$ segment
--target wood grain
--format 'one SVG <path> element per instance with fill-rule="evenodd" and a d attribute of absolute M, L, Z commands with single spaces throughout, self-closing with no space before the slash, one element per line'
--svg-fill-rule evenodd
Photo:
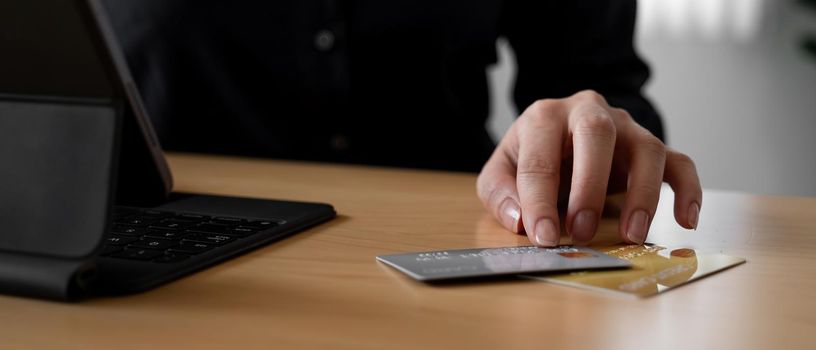
<path fill-rule="evenodd" d="M 672 221 L 670 191 L 665 191 L 650 237 L 657 243 L 694 246 L 748 258 L 748 263 L 650 299 L 628 299 L 534 281 L 514 280 L 435 286 L 418 283 L 374 261 L 376 255 L 392 252 L 527 244 L 526 238 L 506 232 L 486 214 L 475 195 L 475 175 L 465 174 L 175 154 L 169 157 L 179 191 L 327 202 L 334 204 L 340 216 L 331 222 L 155 290 L 137 295 L 67 304 L 0 296 L 0 349 L 132 349 L 155 348 L 236 349 L 276 349 L 561 348 L 625 349 L 640 348 L 813 348 L 816 325 L 816 198 L 766 197 L 706 190 L 699 230 L 687 232 Z M 609 217 L 601 224 L 602 236 L 613 241 L 617 222 Z"/>

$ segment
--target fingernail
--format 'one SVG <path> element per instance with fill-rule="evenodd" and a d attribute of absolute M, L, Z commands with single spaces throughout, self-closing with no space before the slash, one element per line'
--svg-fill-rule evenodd
<path fill-rule="evenodd" d="M 591 240 L 597 228 L 597 216 L 592 210 L 583 210 L 578 213 L 573 220 L 571 228 L 571 234 L 574 244 L 585 244 Z"/>
<path fill-rule="evenodd" d="M 539 220 L 536 224 L 535 229 L 534 240 L 536 245 L 550 247 L 555 246 L 559 243 L 560 235 L 551 219 L 544 218 Z"/>
<path fill-rule="evenodd" d="M 515 233 L 520 232 L 518 227 L 520 216 L 520 208 L 518 204 L 511 198 L 505 199 L 500 208 L 500 210 L 505 227 L 509 228 Z"/>
<path fill-rule="evenodd" d="M 689 225 L 695 230 L 697 229 L 698 224 L 700 207 L 699 206 L 696 202 L 694 202 L 690 205 L 689 209 L 688 216 Z"/>
<path fill-rule="evenodd" d="M 627 236 L 629 240 L 635 243 L 639 244 L 643 244 L 645 240 L 648 230 L 648 214 L 643 210 L 637 210 L 630 216 L 629 223 L 627 231 Z"/>

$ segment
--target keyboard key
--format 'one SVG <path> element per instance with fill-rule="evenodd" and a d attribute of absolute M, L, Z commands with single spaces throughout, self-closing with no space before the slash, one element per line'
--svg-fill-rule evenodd
<path fill-rule="evenodd" d="M 164 250 L 168 248 L 172 247 L 178 244 L 178 242 L 171 240 L 160 239 L 152 238 L 147 238 L 137 241 L 131 243 L 128 247 L 129 248 L 133 247 L 141 249 L 151 249 Z"/>
<path fill-rule="evenodd" d="M 161 223 L 166 224 L 175 224 L 173 223 L 180 225 L 195 225 L 199 223 L 201 221 L 197 220 L 183 219 L 175 217 L 176 218 L 169 218 L 161 221 Z"/>
<path fill-rule="evenodd" d="M 147 228 L 136 227 L 121 225 L 115 225 L 111 228 L 111 232 L 122 235 L 135 236 L 140 236 L 148 232 Z"/>
<path fill-rule="evenodd" d="M 210 218 L 209 216 L 196 214 L 182 213 L 183 214 L 178 214 L 176 217 L 183 220 L 187 220 L 194 221 L 203 222 L 211 219 Z"/>
<path fill-rule="evenodd" d="M 233 226 L 222 225 L 207 223 L 205 223 L 189 229 L 191 231 L 205 232 L 212 233 L 224 233 L 230 230 Z"/>
<path fill-rule="evenodd" d="M 196 254 L 204 252 L 209 250 L 215 247 L 215 245 L 205 243 L 189 241 L 182 241 L 179 245 L 169 249 L 170 252 L 177 252 L 189 254 Z"/>
<path fill-rule="evenodd" d="M 173 220 L 167 220 L 160 222 L 150 226 L 150 228 L 167 229 L 175 229 L 177 230 L 186 229 L 195 225 L 194 222 L 187 221 Z"/>
<path fill-rule="evenodd" d="M 220 245 L 234 241 L 236 238 L 231 236 L 215 234 L 205 233 L 192 233 L 184 237 L 185 241 L 193 241 L 213 244 L 214 245 Z"/>
<path fill-rule="evenodd" d="M 232 225 L 234 226 L 240 224 L 243 220 L 239 218 L 225 217 L 216 217 L 211 219 L 211 222 L 214 223 L 228 225 Z"/>
<path fill-rule="evenodd" d="M 145 237 L 150 238 L 156 238 L 173 240 L 177 241 L 187 235 L 187 232 L 183 232 L 178 230 L 170 230 L 154 229 L 150 229 L 145 235 Z"/>
<path fill-rule="evenodd" d="M 246 227 L 238 227 L 231 230 L 230 230 L 225 233 L 226 234 L 234 236 L 244 237 L 253 234 L 257 232 L 257 229 Z"/>
<path fill-rule="evenodd" d="M 116 224 L 132 226 L 138 227 L 142 227 L 147 226 L 156 222 L 156 219 L 150 219 L 137 216 L 126 217 L 121 219 L 115 220 Z"/>
<path fill-rule="evenodd" d="M 169 252 L 153 260 L 154 262 L 163 263 L 174 263 L 186 260 L 186 259 L 190 258 L 190 255 L 179 253 L 178 253 Z"/>
<path fill-rule="evenodd" d="M 275 221 L 265 220 L 259 220 L 255 221 L 248 221 L 241 224 L 242 227 L 246 227 L 258 229 L 265 229 L 277 226 L 279 225 L 279 223 Z"/>
<path fill-rule="evenodd" d="M 112 236 L 108 236 L 105 240 L 108 246 L 122 246 L 127 245 L 127 244 L 138 240 L 140 238 L 136 237 L 130 236 L 126 236 L 110 235 Z"/>
<path fill-rule="evenodd" d="M 151 260 L 163 254 L 163 252 L 159 250 L 145 249 L 126 249 L 118 253 L 111 255 L 114 257 L 127 259 L 140 260 Z"/>

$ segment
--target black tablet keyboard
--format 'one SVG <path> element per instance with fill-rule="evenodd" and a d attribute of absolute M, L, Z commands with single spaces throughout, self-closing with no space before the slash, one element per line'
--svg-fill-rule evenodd
<path fill-rule="evenodd" d="M 274 219 L 251 219 L 232 217 L 218 217 L 189 213 L 180 213 L 124 207 L 117 207 L 114 212 L 112 226 L 99 255 L 107 257 L 158 263 L 172 263 L 184 261 L 194 255 L 203 253 L 217 247 L 230 244 L 240 244 L 239 241 L 255 234 L 282 225 L 282 221 Z"/>

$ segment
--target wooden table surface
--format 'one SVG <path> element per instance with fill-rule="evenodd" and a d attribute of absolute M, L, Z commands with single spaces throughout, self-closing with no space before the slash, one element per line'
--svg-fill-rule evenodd
<path fill-rule="evenodd" d="M 816 198 L 758 196 L 706 190 L 698 231 L 686 231 L 675 224 L 671 217 L 671 194 L 665 190 L 649 239 L 660 244 L 691 245 L 747 258 L 748 263 L 649 299 L 631 299 L 529 280 L 506 280 L 467 284 L 429 286 L 412 280 L 374 261 L 377 254 L 465 247 L 492 247 L 528 244 L 525 237 L 506 232 L 486 214 L 474 193 L 475 175 L 465 174 L 186 155 L 169 156 L 179 191 L 327 202 L 334 204 L 339 214 L 338 219 L 147 293 L 67 304 L 0 295 L 0 349 L 133 349 L 156 348 L 195 349 L 422 349 L 427 348 L 488 349 L 572 347 L 601 349 L 668 348 L 696 349 L 701 348 L 816 348 Z M 613 233 L 617 223 L 611 217 L 600 225 L 604 234 Z"/>

